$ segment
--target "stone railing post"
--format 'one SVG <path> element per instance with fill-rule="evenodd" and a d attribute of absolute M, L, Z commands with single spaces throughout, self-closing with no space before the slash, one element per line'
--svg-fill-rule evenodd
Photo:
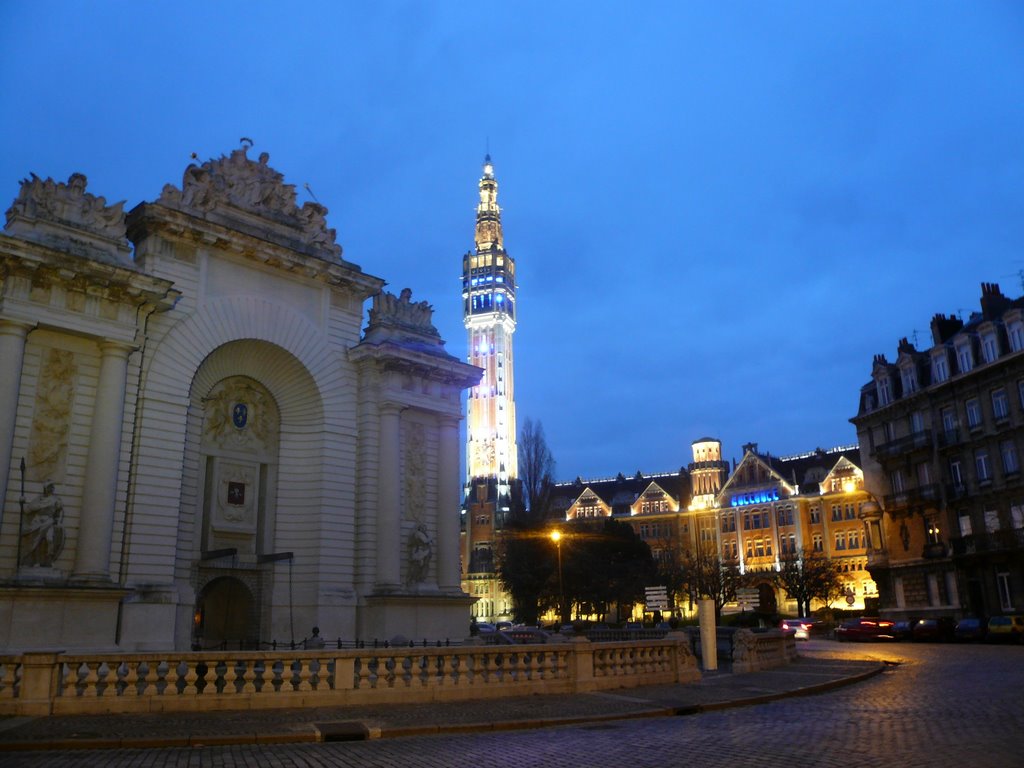
<path fill-rule="evenodd" d="M 334 690 L 351 690 L 355 688 L 355 657 L 346 657 L 344 658 L 335 658 L 334 685 Z M 368 661 L 364 658 L 364 664 Z"/>
<path fill-rule="evenodd" d="M 587 692 L 597 690 L 594 675 L 594 652 L 590 641 L 585 637 L 576 636 L 570 639 L 571 646 L 568 673 L 573 692 Z"/>
<path fill-rule="evenodd" d="M 46 652 L 42 653 L 25 653 L 22 657 L 22 675 L 17 710 L 20 716 L 48 716 L 52 714 L 59 681 L 60 659 L 62 652 Z"/>
<path fill-rule="evenodd" d="M 675 682 L 680 683 L 695 682 L 701 678 L 696 658 L 693 652 L 689 635 L 685 632 L 674 630 L 667 634 L 666 639 L 673 641 L 674 668 Z"/>

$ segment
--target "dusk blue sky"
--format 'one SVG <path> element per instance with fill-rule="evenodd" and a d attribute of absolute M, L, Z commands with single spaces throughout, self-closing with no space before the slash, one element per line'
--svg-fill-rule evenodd
<path fill-rule="evenodd" d="M 778 456 L 856 442 L 850 419 L 877 352 L 893 357 L 900 336 L 928 346 L 931 315 L 976 310 L 983 280 L 1020 296 L 1024 255 L 1024 5 L 1014 2 L 828 3 L 382 2 L 372 3 L 0 2 L 0 202 L 5 210 L 30 172 L 64 181 L 75 170 L 87 174 L 90 191 L 133 206 L 180 179 L 194 151 L 203 161 L 232 151 L 246 135 L 306 200 L 306 182 L 329 213 L 346 258 L 435 306 L 435 322 L 453 355 L 466 357 L 459 282 L 462 254 L 472 248 L 476 186 L 488 146 L 499 182 L 506 247 L 517 262 L 519 301 L 515 379 L 518 416 L 542 421 L 562 479 L 676 470 L 691 461 L 690 442 L 707 435 L 722 439 L 726 458 L 737 458 L 748 440 Z"/>

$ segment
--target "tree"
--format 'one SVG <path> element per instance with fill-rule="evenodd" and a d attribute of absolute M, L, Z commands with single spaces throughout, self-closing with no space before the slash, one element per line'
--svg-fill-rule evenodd
<path fill-rule="evenodd" d="M 696 598 L 704 598 L 714 600 L 716 621 L 721 619 L 721 611 L 725 604 L 736 600 L 736 590 L 743 578 L 735 564 L 722 562 L 715 552 L 699 550 L 695 551 L 685 551 L 682 560 L 682 575 L 689 593 Z"/>
<path fill-rule="evenodd" d="M 578 614 L 593 614 L 605 619 L 614 603 L 618 611 L 643 600 L 645 587 L 653 585 L 657 579 L 657 572 L 649 546 L 640 538 L 629 524 L 609 518 L 599 522 L 577 523 L 570 532 L 564 535 L 561 542 L 562 552 L 564 603 L 559 610 L 563 620 L 568 618 L 569 606 L 576 605 Z M 557 573 L 553 582 L 549 582 L 549 601 L 559 604 Z"/>
<path fill-rule="evenodd" d="M 526 418 L 520 432 L 517 451 L 519 479 L 522 484 L 527 508 L 535 516 L 546 516 L 552 490 L 555 462 L 547 444 L 542 423 Z"/>
<path fill-rule="evenodd" d="M 778 582 L 790 599 L 797 601 L 797 611 L 799 616 L 808 616 L 810 612 L 810 603 L 814 598 L 829 603 L 842 593 L 838 564 L 820 552 L 809 550 L 799 553 L 790 554 L 780 559 L 780 569 L 777 575 Z"/>
<path fill-rule="evenodd" d="M 527 418 L 523 424 L 518 441 L 519 478 L 512 483 L 509 509 L 497 547 L 496 556 L 496 569 L 502 586 L 511 596 L 515 620 L 529 624 L 537 623 L 541 607 L 541 599 L 552 578 L 557 578 L 556 550 L 547 530 L 547 516 L 551 493 L 555 463 L 546 442 L 542 425 Z"/>
<path fill-rule="evenodd" d="M 511 597 L 514 617 L 517 621 L 527 624 L 536 624 L 539 618 L 541 597 L 556 569 L 555 552 L 542 515 L 535 515 L 526 509 L 520 484 L 516 481 L 512 486 L 510 501 L 510 510 L 496 548 L 496 568 L 501 585 Z"/>

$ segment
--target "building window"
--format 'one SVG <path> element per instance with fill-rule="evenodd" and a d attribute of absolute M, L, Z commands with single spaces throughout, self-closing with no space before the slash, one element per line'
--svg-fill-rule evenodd
<path fill-rule="evenodd" d="M 858 549 L 860 546 L 860 541 L 859 532 L 854 530 L 848 532 L 848 549 Z"/>
<path fill-rule="evenodd" d="M 877 381 L 876 388 L 880 406 L 886 406 L 892 402 L 892 397 L 891 386 L 889 378 L 887 375 L 882 375 Z"/>
<path fill-rule="evenodd" d="M 845 506 L 845 520 L 852 520 L 856 519 L 856 505 L 850 503 Z"/>
<path fill-rule="evenodd" d="M 757 557 L 765 557 L 764 539 L 758 538 L 755 542 L 755 553 Z"/>
<path fill-rule="evenodd" d="M 961 536 L 970 536 L 972 533 L 972 525 L 970 516 L 968 512 L 961 512 L 958 518 L 959 527 Z"/>
<path fill-rule="evenodd" d="M 1002 462 L 1002 466 L 1004 475 L 1009 475 L 1018 473 L 1020 468 L 1016 446 L 1013 440 L 1005 440 L 1000 443 L 1000 451 Z"/>
<path fill-rule="evenodd" d="M 996 574 L 997 590 L 999 594 L 1002 611 L 1008 611 L 1013 610 L 1014 608 L 1010 586 L 1009 572 L 999 572 Z"/>
<path fill-rule="evenodd" d="M 812 524 L 821 524 L 821 512 L 820 507 L 815 506 L 810 508 L 809 513 L 809 522 Z"/>
<path fill-rule="evenodd" d="M 904 396 L 914 393 L 917 389 L 917 382 L 916 371 L 912 363 L 901 368 L 901 379 Z"/>
<path fill-rule="evenodd" d="M 1008 334 L 1011 351 L 1016 352 L 1024 349 L 1024 324 L 1018 320 L 1009 325 Z"/>
<path fill-rule="evenodd" d="M 821 534 L 814 534 L 812 538 L 812 545 L 813 551 L 818 552 L 823 552 L 823 539 Z"/>
<path fill-rule="evenodd" d="M 902 469 L 896 469 L 890 473 L 890 480 L 893 493 L 898 494 L 903 493 L 904 489 L 904 481 Z M 835 516 L 835 506 L 833 509 L 833 522 L 842 518 Z"/>
<path fill-rule="evenodd" d="M 746 545 L 746 557 L 748 560 L 753 558 L 753 541 L 747 538 Z"/>
<path fill-rule="evenodd" d="M 842 532 L 835 532 L 835 544 L 834 549 L 837 551 L 846 549 L 846 535 Z"/>
<path fill-rule="evenodd" d="M 985 362 L 990 363 L 994 362 L 998 357 L 998 345 L 996 336 L 994 332 L 988 332 L 982 336 L 982 351 Z"/>
<path fill-rule="evenodd" d="M 951 407 L 945 407 L 941 413 L 943 431 L 947 437 L 949 441 L 955 433 L 957 425 L 955 410 Z"/>
<path fill-rule="evenodd" d="M 917 473 L 918 487 L 923 487 L 928 485 L 931 483 L 930 472 L 930 464 L 927 462 L 922 462 L 917 465 Z"/>
<path fill-rule="evenodd" d="M 787 505 L 779 508 L 777 511 L 777 524 L 780 526 L 784 526 L 793 525 L 794 521 L 793 512 L 793 508 Z"/>
<path fill-rule="evenodd" d="M 939 350 L 941 351 L 932 358 L 932 374 L 933 382 L 938 383 L 946 381 L 949 377 L 949 370 L 945 350 Z"/>
<path fill-rule="evenodd" d="M 979 400 L 976 397 L 966 400 L 965 407 L 968 427 L 972 430 L 981 426 L 982 418 L 982 414 Z"/>
<path fill-rule="evenodd" d="M 966 339 L 965 342 L 957 347 L 957 360 L 960 373 L 966 373 L 973 369 L 973 355 L 972 353 L 970 339 Z"/>
<path fill-rule="evenodd" d="M 978 482 L 983 483 L 990 482 L 992 478 L 991 475 L 991 469 L 989 457 L 987 449 L 979 449 L 975 451 L 975 460 Z"/>
<path fill-rule="evenodd" d="M 990 533 L 997 532 L 1000 528 L 1000 524 L 998 510 L 994 509 L 984 510 L 984 518 L 986 531 Z"/>
<path fill-rule="evenodd" d="M 911 434 L 917 434 L 925 431 L 923 413 L 920 411 L 913 411 L 910 416 L 910 430 Z"/>
<path fill-rule="evenodd" d="M 951 482 L 955 489 L 962 490 L 964 486 L 961 463 L 959 459 L 954 458 L 950 460 L 949 465 Z"/>
<path fill-rule="evenodd" d="M 768 538 L 770 539 L 765 539 L 765 555 L 770 558 L 773 554 L 772 539 Z"/>
<path fill-rule="evenodd" d="M 1018 504 L 1010 505 L 1011 525 L 1014 530 L 1024 529 L 1024 506 Z"/>
<path fill-rule="evenodd" d="M 933 544 L 941 543 L 940 529 L 936 518 L 930 517 L 925 520 L 926 539 L 928 543 Z"/>
<path fill-rule="evenodd" d="M 831 521 L 836 522 L 843 520 L 842 513 L 842 505 L 838 504 L 833 504 L 831 508 Z"/>
<path fill-rule="evenodd" d="M 1002 421 L 1009 418 L 1008 398 L 1004 389 L 1000 388 L 991 392 L 991 397 L 993 417 L 996 421 Z"/>

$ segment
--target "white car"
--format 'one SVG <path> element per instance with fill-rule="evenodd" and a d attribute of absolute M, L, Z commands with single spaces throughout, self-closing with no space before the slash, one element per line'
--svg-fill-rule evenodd
<path fill-rule="evenodd" d="M 794 631 L 795 640 L 809 640 L 812 627 L 816 624 L 815 620 L 808 618 L 795 618 L 793 619 L 785 619 L 781 621 L 780 628 L 785 631 L 790 630 Z"/>

